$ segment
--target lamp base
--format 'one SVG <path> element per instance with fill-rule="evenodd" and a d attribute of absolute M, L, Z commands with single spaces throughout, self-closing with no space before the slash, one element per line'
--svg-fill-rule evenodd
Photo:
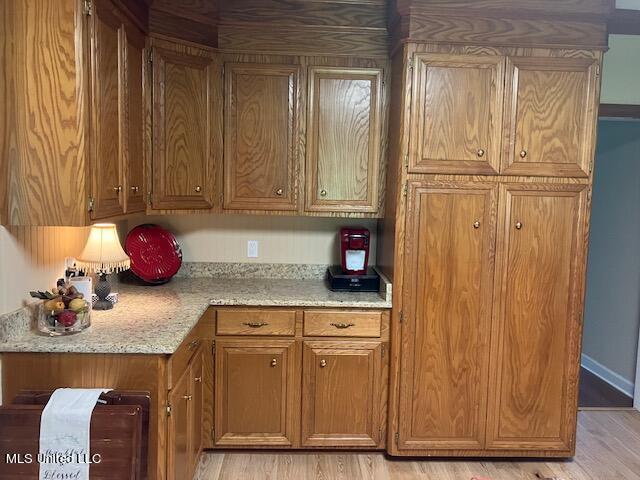
<path fill-rule="evenodd" d="M 96 284 L 94 290 L 95 294 L 98 296 L 98 300 L 96 302 L 93 306 L 93 310 L 109 310 L 113 308 L 113 304 L 108 300 L 107 301 L 107 297 L 111 292 L 111 286 L 107 279 L 107 273 L 99 273 L 99 280 Z"/>

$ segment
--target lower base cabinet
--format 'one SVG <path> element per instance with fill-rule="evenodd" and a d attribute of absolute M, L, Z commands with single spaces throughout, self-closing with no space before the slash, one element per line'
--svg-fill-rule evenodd
<path fill-rule="evenodd" d="M 306 341 L 303 345 L 303 363 L 301 441 L 303 447 L 328 446 L 348 446 L 379 447 L 383 435 L 385 417 L 383 413 L 385 399 L 381 394 L 382 342 Z"/>
<path fill-rule="evenodd" d="M 202 425 L 203 407 L 203 361 L 205 350 L 202 346 L 196 353 L 186 369 L 170 392 L 168 398 L 168 432 L 167 471 L 169 479 L 177 480 L 190 478 L 194 475 L 202 448 L 203 429 Z"/>
<path fill-rule="evenodd" d="M 294 444 L 294 383 L 296 368 L 296 343 L 292 340 L 217 340 L 215 364 L 215 442 L 217 446 L 266 446 L 289 447 Z"/>
<path fill-rule="evenodd" d="M 215 350 L 215 381 L 214 448 L 351 448 L 384 449 L 386 436 L 388 360 L 385 356 L 389 312 L 346 310 L 310 310 L 306 311 L 266 309 L 229 309 L 217 311 Z M 280 328 L 285 322 L 291 328 Z"/>

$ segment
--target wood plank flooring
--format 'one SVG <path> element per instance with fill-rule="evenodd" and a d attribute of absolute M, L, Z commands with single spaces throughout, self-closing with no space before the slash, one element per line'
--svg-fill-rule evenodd
<path fill-rule="evenodd" d="M 631 408 L 633 405 L 633 399 L 618 390 L 603 380 L 587 370 L 581 367 L 580 373 L 579 392 L 579 407 L 600 408 Z"/>
<path fill-rule="evenodd" d="M 495 461 L 479 460 L 394 460 L 381 453 L 301 452 L 206 452 L 198 469 L 197 480 L 231 479 L 236 480 L 403 480 L 469 480 L 473 477 L 486 477 L 492 480 L 640 480 L 640 412 L 631 410 L 599 411 L 579 412 L 576 457 L 571 460 L 499 460 Z"/>

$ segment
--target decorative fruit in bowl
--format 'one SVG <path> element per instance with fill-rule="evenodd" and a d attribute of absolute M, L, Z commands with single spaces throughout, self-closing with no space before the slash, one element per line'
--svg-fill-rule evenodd
<path fill-rule="evenodd" d="M 90 318 L 92 306 L 90 302 L 84 299 L 82 294 L 77 292 L 74 287 L 58 286 L 50 292 L 46 291 L 31 292 L 31 296 L 43 300 L 38 307 L 38 329 L 42 332 L 51 336 L 72 334 L 80 332 L 90 326 Z"/>

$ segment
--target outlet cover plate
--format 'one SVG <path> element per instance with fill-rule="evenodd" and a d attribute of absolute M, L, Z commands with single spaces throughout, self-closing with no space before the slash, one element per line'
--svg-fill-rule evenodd
<path fill-rule="evenodd" d="M 249 240 L 247 243 L 247 257 L 250 258 L 256 258 L 259 256 L 258 253 L 258 241 L 256 240 Z"/>

